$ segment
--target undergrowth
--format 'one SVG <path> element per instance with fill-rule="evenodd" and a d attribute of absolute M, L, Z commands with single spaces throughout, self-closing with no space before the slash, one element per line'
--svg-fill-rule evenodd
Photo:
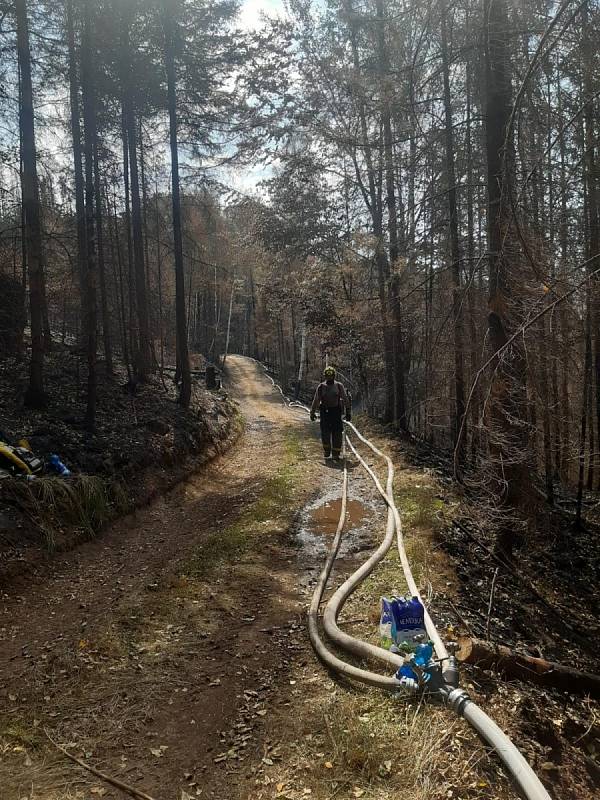
<path fill-rule="evenodd" d="M 425 528 L 436 530 L 439 525 L 439 515 L 445 508 L 444 502 L 436 495 L 436 488 L 428 484 L 403 484 L 397 493 L 396 500 L 397 506 L 401 514 L 404 524 L 412 529 L 417 528 Z"/>
<path fill-rule="evenodd" d="M 58 477 L 43 476 L 32 481 L 13 480 L 4 484 L 4 496 L 22 509 L 34 522 L 42 534 L 47 549 L 52 552 L 56 545 L 56 531 L 66 528 L 76 529 L 84 538 L 92 538 L 110 518 L 115 509 L 120 510 L 128 500 L 125 488 L 116 481 L 109 483 L 97 476 L 77 475 L 66 480 Z"/>
<path fill-rule="evenodd" d="M 71 531 L 86 539 L 91 539 L 110 521 L 133 511 L 136 503 L 125 481 L 116 477 L 110 478 L 92 475 L 76 474 L 66 479 L 55 476 L 41 476 L 29 481 L 18 479 L 5 480 L 2 485 L 3 498 L 23 511 L 35 525 L 48 552 L 54 551 L 58 544 L 58 534 Z M 243 431 L 244 420 L 237 410 L 231 415 L 227 438 L 234 439 Z M 215 449 L 220 453 L 220 446 Z"/>
<path fill-rule="evenodd" d="M 483 748 L 478 748 L 475 737 L 463 731 L 460 720 L 450 718 L 444 709 L 419 703 L 413 699 L 409 701 L 395 700 L 374 692 L 335 692 L 324 694 L 318 693 L 309 700 L 308 707 L 313 734 L 300 740 L 296 755 L 298 768 L 313 763 L 315 767 L 312 777 L 307 772 L 305 780 L 316 800 L 339 796 L 344 798 L 360 797 L 364 800 L 388 800 L 392 797 L 401 797 L 405 800 L 439 800 L 446 797 L 467 800 L 487 800 L 498 795 L 490 790 L 496 778 L 495 769 L 483 760 Z M 288 774 L 275 775 L 286 787 Z"/>

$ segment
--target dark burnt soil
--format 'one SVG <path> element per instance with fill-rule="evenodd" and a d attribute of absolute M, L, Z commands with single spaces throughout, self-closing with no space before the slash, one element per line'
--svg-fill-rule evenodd
<path fill-rule="evenodd" d="M 494 536 L 475 497 L 457 497 L 449 460 L 418 444 L 401 443 L 405 459 L 416 466 L 427 467 L 434 474 L 440 489 L 438 497 L 448 511 L 442 511 L 436 533 L 437 546 L 449 557 L 457 579 L 455 594 L 436 593 L 432 607 L 434 618 L 452 619 L 461 633 L 505 645 L 518 652 L 546 659 L 600 675 L 600 596 L 600 532 L 595 525 L 579 532 L 574 529 L 571 517 L 559 509 L 538 506 L 535 517 L 529 520 L 529 532 L 508 562 L 496 554 Z M 499 718 L 510 709 L 514 739 L 531 762 L 538 763 L 560 798 L 579 798 L 600 793 L 600 717 L 598 700 L 585 697 L 574 684 L 573 695 L 518 680 L 503 678 L 493 671 L 470 667 L 464 670 L 465 682 L 471 681 L 470 691 L 487 708 L 496 709 Z"/>
<path fill-rule="evenodd" d="M 492 555 L 494 543 L 469 519 L 460 519 L 439 533 L 440 544 L 452 560 L 460 583 L 459 598 L 454 603 L 456 623 L 465 633 L 507 645 L 516 651 L 541 657 L 594 673 L 600 673 L 597 582 L 594 575 L 599 543 L 590 533 L 575 535 L 558 515 L 547 514 L 541 518 L 539 527 L 526 546 L 516 552 L 512 563 L 504 564 Z M 515 727 L 515 740 L 529 759 L 539 762 L 561 797 L 576 799 L 600 792 L 600 721 L 598 701 L 584 696 L 574 684 L 572 694 L 536 686 L 524 681 L 501 679 L 496 672 L 474 668 L 468 669 L 468 675 L 480 697 L 493 708 L 510 704 Z M 496 580 L 488 623 L 488 612 L 494 576 Z M 441 597 L 438 606 L 448 606 L 448 599 Z M 572 546 L 566 546 L 564 538 L 570 534 Z"/>
<path fill-rule="evenodd" d="M 46 359 L 47 405 L 39 411 L 24 407 L 23 399 L 27 383 L 27 363 L 0 357 L 0 435 L 13 442 L 25 437 L 36 455 L 45 460 L 53 453 L 58 454 L 74 475 L 94 476 L 106 486 L 108 503 L 112 506 L 104 521 L 146 503 L 178 482 L 205 461 L 216 455 L 239 428 L 236 408 L 224 392 L 207 392 L 196 382 L 190 410 L 184 410 L 177 403 L 176 387 L 168 375 L 161 381 L 157 375 L 129 390 L 125 368 L 117 366 L 113 376 L 106 373 L 104 362 L 100 362 L 96 431 L 91 435 L 84 425 L 86 382 L 86 368 L 81 356 L 72 346 L 56 345 Z M 0 482 L 0 580 L 22 569 L 48 546 L 40 529 L 39 519 L 22 503 L 22 492 L 15 485 L 19 479 L 6 479 Z M 66 549 L 81 538 L 81 531 L 60 524 L 60 520 L 53 520 L 56 537 L 52 544 L 53 549 Z"/>
<path fill-rule="evenodd" d="M 576 666 L 584 670 L 600 672 L 600 653 L 597 646 L 600 636 L 600 527 L 591 522 L 582 530 L 575 530 L 572 516 L 561 507 L 553 508 L 541 502 L 536 502 L 526 523 L 529 532 L 518 541 L 511 558 L 502 557 L 498 551 L 493 521 L 472 489 L 458 486 L 452 476 L 451 458 L 418 441 L 402 439 L 394 445 L 408 464 L 423 469 L 434 477 L 439 490 L 436 496 L 440 506 L 436 531 L 437 545 L 449 555 L 460 584 L 460 620 L 449 606 L 443 609 L 443 617 L 454 616 L 467 633 L 482 639 L 488 638 L 532 655 Z M 487 613 L 494 574 L 496 575 L 492 612 L 488 624 Z M 370 422 L 375 432 L 380 427 Z"/>

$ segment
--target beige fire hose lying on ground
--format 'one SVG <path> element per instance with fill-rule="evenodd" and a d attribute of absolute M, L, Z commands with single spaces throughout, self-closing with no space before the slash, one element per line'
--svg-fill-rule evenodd
<path fill-rule="evenodd" d="M 328 638 L 341 649 L 368 661 L 380 661 L 396 668 L 405 662 L 401 656 L 348 635 L 339 629 L 337 619 L 346 601 L 387 554 L 393 543 L 395 531 L 402 569 L 410 592 L 419 598 L 425 607 L 412 573 L 405 549 L 400 515 L 394 501 L 393 492 L 394 467 L 390 458 L 379 450 L 350 423 L 346 422 L 346 426 L 377 456 L 385 460 L 387 467 L 386 489 L 384 490 L 378 478 L 345 435 L 345 442 L 371 478 L 388 508 L 387 523 L 383 540 L 373 553 L 333 594 L 326 605 L 323 617 L 323 628 Z M 447 665 L 435 687 L 425 687 L 431 697 L 440 699 L 466 720 L 497 754 L 526 800 L 552 800 L 547 791 L 531 767 L 513 743 L 487 714 L 472 701 L 464 690 L 457 687 L 458 676 L 455 657 L 450 656 L 429 614 L 425 608 L 425 625 L 439 661 Z M 334 538 L 323 569 L 317 581 L 308 612 L 308 629 L 311 643 L 321 661 L 332 671 L 365 684 L 388 691 L 404 693 L 411 688 L 416 692 L 419 688 L 414 681 L 402 682 L 395 678 L 360 668 L 348 663 L 331 652 L 321 637 L 319 629 L 319 611 L 330 575 L 340 546 L 347 513 L 348 473 L 345 456 L 343 466 L 342 499 L 340 516 Z M 272 378 L 268 376 L 281 395 L 284 402 L 291 410 L 310 410 L 298 401 L 290 401 Z"/>

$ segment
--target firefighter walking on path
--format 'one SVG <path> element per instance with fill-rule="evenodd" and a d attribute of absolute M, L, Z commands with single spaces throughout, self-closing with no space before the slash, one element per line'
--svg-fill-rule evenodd
<path fill-rule="evenodd" d="M 341 455 L 343 432 L 343 417 L 344 411 L 347 422 L 351 420 L 351 409 L 350 398 L 342 383 L 335 380 L 336 373 L 333 367 L 329 366 L 324 369 L 324 381 L 317 387 L 311 408 L 310 417 L 313 422 L 316 418 L 316 412 L 319 411 L 321 435 L 325 459 L 332 455 L 335 461 L 340 461 Z"/>

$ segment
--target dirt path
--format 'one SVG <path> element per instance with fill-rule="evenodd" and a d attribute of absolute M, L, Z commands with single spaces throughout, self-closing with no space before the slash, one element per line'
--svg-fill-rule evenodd
<path fill-rule="evenodd" d="M 248 359 L 229 357 L 230 386 L 246 420 L 246 431 L 235 448 L 155 504 L 113 525 L 102 537 L 48 563 L 36 575 L 22 578 L 4 589 L 0 611 L 0 737 L 3 743 L 0 776 L 3 798 L 63 798 L 82 795 L 120 796 L 74 766 L 49 747 L 44 730 L 100 768 L 161 798 L 180 798 L 182 789 L 193 795 L 226 797 L 210 786 L 220 780 L 212 771 L 233 742 L 222 742 L 220 733 L 235 723 L 232 735 L 242 752 L 250 747 L 265 719 L 265 704 L 295 650 L 302 617 L 302 597 L 297 590 L 297 558 L 288 534 L 290 510 L 302 506 L 317 483 L 336 483 L 335 471 L 315 463 L 313 480 L 306 473 L 306 459 L 317 454 L 314 438 L 304 442 L 307 422 L 285 408 L 260 367 Z"/>
<path fill-rule="evenodd" d="M 466 725 L 440 706 L 385 697 L 375 691 L 339 684 L 314 658 L 303 623 L 311 589 L 337 521 L 336 502 L 340 489 L 340 471 L 323 463 L 316 430 L 303 415 L 287 409 L 258 364 L 242 357 L 229 357 L 230 387 L 247 422 L 240 441 L 226 454 L 149 507 L 113 525 L 101 537 L 47 563 L 35 575 L 16 579 L 0 593 L 0 799 L 5 800 L 116 800 L 124 795 L 68 760 L 49 743 L 48 735 L 91 765 L 161 800 L 322 800 L 460 799 L 515 800 L 501 769 Z M 394 443 L 380 440 L 374 439 L 393 456 L 397 467 L 395 488 L 417 584 L 430 596 L 432 611 L 440 627 L 452 620 L 450 598 L 458 603 L 460 580 L 435 538 L 452 503 L 430 471 L 410 466 Z M 549 700 L 466 673 L 468 690 L 511 732 L 538 770 L 552 758 L 561 764 L 560 797 L 579 800 L 595 797 L 582 758 L 570 765 L 528 728 L 535 706 Z M 380 499 L 357 465 L 350 463 L 351 518 L 332 584 L 349 571 L 381 535 L 386 515 Z M 397 557 L 393 551 L 346 605 L 341 625 L 376 643 L 379 595 L 404 589 Z"/>
<path fill-rule="evenodd" d="M 290 417 L 253 362 L 232 358 L 230 368 L 233 391 L 247 421 L 244 439 L 226 455 L 150 506 L 116 523 L 98 539 L 54 560 L 35 577 L 27 576 L 12 583 L 9 591 L 2 595 L 2 653 L 0 664 L 11 661 L 25 648 L 33 660 L 40 655 L 40 644 L 59 635 L 77 635 L 100 619 L 125 595 L 138 591 L 158 580 L 172 569 L 174 560 L 181 559 L 196 543 L 199 533 L 237 513 L 248 503 L 269 474 L 277 469 L 283 434 L 290 421 Z"/>

